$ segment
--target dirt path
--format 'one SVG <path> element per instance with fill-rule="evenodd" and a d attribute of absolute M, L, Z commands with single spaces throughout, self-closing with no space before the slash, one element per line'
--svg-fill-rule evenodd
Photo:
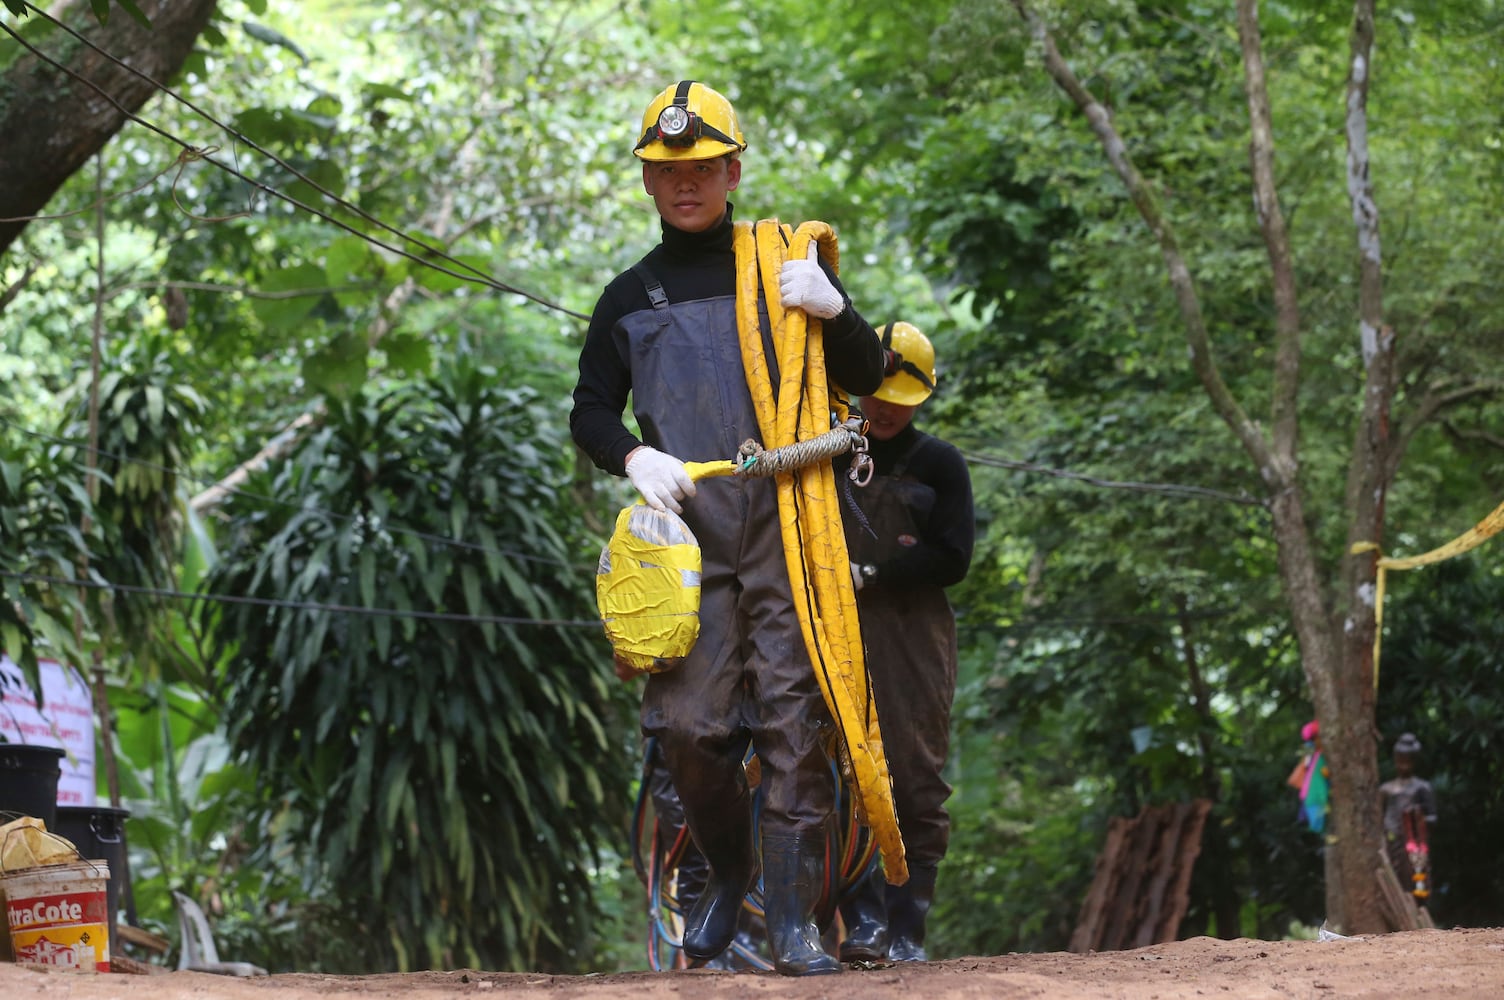
<path fill-rule="evenodd" d="M 359 977 L 281 975 L 255 980 L 239 980 L 194 973 L 166 973 L 156 976 L 80 975 L 0 964 L 0 996 L 8 1000 L 277 1000 L 451 1000 L 464 996 L 515 996 L 533 1000 L 698 1000 L 703 997 L 784 997 L 829 1000 L 961 1000 L 1038 997 L 1066 1000 L 1168 1000 L 1225 997 L 1246 1000 L 1306 998 L 1446 998 L 1450 1000 L 1497 1000 L 1504 997 L 1504 928 L 1414 932 L 1330 942 L 1195 939 L 1126 952 L 1077 955 L 1058 953 L 958 959 L 806 979 L 709 971 L 568 976 L 457 971 Z"/>

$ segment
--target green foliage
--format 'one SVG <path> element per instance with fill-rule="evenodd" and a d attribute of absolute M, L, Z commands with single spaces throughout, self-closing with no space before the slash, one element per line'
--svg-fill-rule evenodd
<path fill-rule="evenodd" d="M 37 661 L 40 646 L 42 655 L 66 662 L 83 662 L 74 628 L 76 616 L 90 617 L 99 605 L 92 592 L 65 583 L 55 584 L 38 577 L 73 582 L 81 579 L 81 561 L 92 548 L 100 547 L 101 537 L 97 529 L 85 535 L 85 517 L 92 507 L 88 497 L 86 468 L 78 452 L 68 446 L 39 444 L 37 440 L 10 433 L 11 424 L 0 425 L 0 565 L 6 573 L 0 576 L 0 647 L 18 664 L 36 689 L 39 684 Z"/>
<path fill-rule="evenodd" d="M 233 744 L 259 777 L 268 814 L 283 812 L 311 840 L 318 869 L 361 927 L 345 960 L 346 971 L 420 967 L 577 968 L 590 957 L 591 856 L 624 829 L 628 772 L 620 729 L 621 695 L 593 634 L 577 626 L 593 618 L 586 576 L 578 570 L 575 513 L 565 498 L 560 414 L 528 391 L 501 387 L 494 371 L 463 364 L 445 368 L 442 379 L 335 406 L 329 426 L 307 442 L 290 465 L 251 488 L 283 502 L 237 499 L 229 539 L 208 589 L 276 601 L 314 602 L 318 607 L 231 606 L 207 611 Z M 390 609 L 396 614 L 357 614 L 359 608 Z"/>
<path fill-rule="evenodd" d="M 251 773 L 233 761 L 214 704 L 184 687 L 153 680 L 136 687 L 117 686 L 110 694 L 116 713 L 116 755 L 124 801 L 130 812 L 126 827 L 136 922 L 181 945 L 173 890 L 195 899 L 214 922 L 214 935 L 222 954 L 247 959 L 277 970 L 312 969 L 337 964 L 347 935 L 355 932 L 344 909 L 327 905 L 325 886 L 301 878 L 299 828 L 284 815 L 258 813 L 262 796 Z"/>
<path fill-rule="evenodd" d="M 103 360 L 97 393 L 99 489 L 93 515 L 104 523 L 112 544 L 91 553 L 91 567 L 99 577 L 117 584 L 160 591 L 176 588 L 184 525 L 182 470 L 186 469 L 204 410 L 204 400 L 178 373 L 181 365 L 170 342 L 156 336 L 118 341 L 118 351 Z M 169 604 L 158 595 L 129 591 L 109 595 L 112 627 L 119 630 L 125 654 L 152 663 L 156 657 L 178 659 L 167 636 Z M 89 440 L 90 381 L 86 366 L 76 384 L 59 398 L 68 407 L 62 433 L 74 443 Z"/>
<path fill-rule="evenodd" d="M 1208 794 L 1218 797 L 1185 928 L 1279 936 L 1292 918 L 1319 920 L 1319 856 L 1284 784 L 1307 713 L 1303 678 L 1286 625 L 1269 519 L 1256 508 L 1090 485 L 972 464 L 981 536 L 970 579 L 951 593 L 962 622 L 966 682 L 957 705 L 957 833 L 942 881 L 967 888 L 953 903 L 940 895 L 939 952 L 1063 947 L 1097 841 L 1067 835 L 1154 802 Z M 1264 485 L 1211 411 L 1186 362 L 1183 329 L 1158 250 L 1080 114 L 1048 78 L 1023 24 L 1009 5 L 962 1 L 938 5 L 734 3 L 671 5 L 707 39 L 744 117 L 821 149 L 820 169 L 868 231 L 884 227 L 950 307 L 933 327 L 942 387 L 919 421 L 987 464 L 1000 457 L 1121 482 L 1187 484 L 1258 499 Z M 1111 114 L 1186 252 L 1223 376 L 1256 419 L 1267 406 L 1272 341 L 1268 265 L 1249 198 L 1247 109 L 1236 32 L 1229 10 L 1158 4 L 1041 5 L 1063 56 Z M 1480 353 L 1504 315 L 1477 262 L 1498 266 L 1494 242 L 1473 229 L 1497 208 L 1500 147 L 1464 124 L 1481 104 L 1463 90 L 1497 85 L 1482 48 L 1496 40 L 1497 13 L 1451 6 L 1385 14 L 1371 109 L 1375 176 L 1386 221 L 1386 301 L 1404 353 L 1397 421 L 1446 388 L 1500 377 L 1497 355 Z M 1302 474 L 1319 563 L 1335 571 L 1344 544 L 1346 477 L 1362 366 L 1354 335 L 1353 240 L 1341 145 L 1347 18 L 1318 5 L 1283 4 L 1261 10 L 1284 207 L 1292 229 L 1303 315 Z M 1480 393 L 1451 411 L 1450 431 L 1418 434 L 1386 511 L 1402 538 L 1460 504 L 1458 531 L 1489 506 L 1504 479 L 1497 394 Z M 1207 692 L 1197 700 L 1188 666 L 1198 664 Z M 1007 798 L 975 791 L 1000 782 Z"/>
<path fill-rule="evenodd" d="M 272 599 L 537 617 L 588 617 L 588 576 L 560 566 L 582 550 L 564 488 L 562 414 L 539 406 L 568 396 L 582 323 L 560 310 L 425 265 L 480 273 L 577 312 L 659 233 L 629 153 L 643 102 L 675 77 L 705 79 L 734 99 L 750 141 L 737 216 L 829 220 L 841 235 L 843 281 L 867 317 L 916 321 L 937 343 L 942 387 L 919 421 L 972 454 L 981 539 L 970 580 L 951 594 L 963 622 L 964 682 L 956 713 L 955 837 L 937 901 L 936 954 L 1063 947 L 1107 822 L 1144 804 L 1219 791 L 1185 930 L 1280 936 L 1291 918 L 1320 923 L 1319 855 L 1283 784 L 1307 710 L 1266 515 L 1256 507 L 1095 486 L 990 464 L 1000 458 L 1121 481 L 1188 484 L 1256 498 L 1263 488 L 1193 380 L 1161 257 L 1081 117 L 1052 84 L 1011 5 L 965 0 L 935 4 L 750 2 L 586 3 L 363 5 L 226 0 L 175 87 L 246 137 L 222 133 L 165 97 L 142 114 L 247 175 L 238 179 L 142 128 L 121 132 L 101 156 L 106 245 L 94 243 L 95 171 L 80 172 L 0 264 L 0 288 L 17 292 L 0 316 L 0 558 L 7 569 L 69 577 L 86 551 L 96 575 L 194 589 L 221 526 L 180 522 L 181 493 L 219 478 L 306 411 L 330 405 L 332 425 L 232 500 L 231 562 L 205 588 Z M 498 967 L 620 964 L 628 939 L 587 941 L 579 886 L 591 882 L 610 932 L 639 897 L 608 847 L 626 839 L 613 799 L 625 787 L 583 717 L 615 718 L 581 634 L 536 626 L 411 621 L 288 608 L 224 607 L 210 613 L 225 701 L 206 701 L 208 662 L 177 604 L 113 599 L 110 610 L 155 638 L 118 659 L 121 739 L 146 919 L 171 930 L 170 887 L 194 891 L 239 953 L 279 969 L 415 966 L 489 956 Z M 1473 383 L 1498 379 L 1500 157 L 1497 5 L 1447 2 L 1381 12 L 1369 131 L 1386 248 L 1385 299 L 1401 354 L 1396 431 L 1436 399 L 1451 407 L 1412 438 L 1387 502 L 1388 550 L 1420 551 L 1474 522 L 1504 491 L 1504 411 Z M 1228 7 L 1090 1 L 1043 5 L 1063 54 L 1111 112 L 1186 251 L 1224 376 L 1256 420 L 1267 409 L 1272 321 L 1262 242 L 1248 201 L 1246 104 Z M 1304 328 L 1301 477 L 1320 561 L 1335 567 L 1345 544 L 1343 506 L 1361 366 L 1353 316 L 1354 251 L 1341 136 L 1349 11 L 1301 2 L 1261 5 L 1282 198 L 1293 236 Z M 1488 587 L 1429 570 L 1439 639 L 1421 652 L 1464 684 L 1423 689 L 1405 646 L 1406 580 L 1392 594 L 1379 724 L 1417 729 L 1447 786 L 1437 844 L 1444 921 L 1488 923 L 1493 819 L 1487 663 L 1472 658 Z M 75 660 L 74 610 L 87 641 L 114 628 L 97 593 L 0 579 L 0 644 Z M 81 451 L 27 434 L 36 429 L 79 441 L 78 336 L 92 321 L 96 290 L 105 308 L 110 378 L 102 426 L 106 450 L 156 464 L 107 465 L 90 534 Z M 497 370 L 490 396 L 431 375 L 453 357 Z M 504 701 L 531 722 L 482 754 L 476 736 Z M 557 769 L 566 758 L 602 782 L 595 810 L 587 787 L 559 806 Z M 423 898 L 450 904 L 437 939 L 417 932 Z M 475 437 L 501 418 L 510 466 Z M 593 709 L 568 717 L 564 693 L 565 670 Z M 328 939 L 369 942 L 355 958 L 307 947 Z M 32 44 L 49 43 L 46 22 L 30 17 L 18 29 Z M 214 717 L 239 705 L 234 752 Z M 1457 802 L 1480 803 L 1477 823 L 1453 815 Z M 269 196 L 281 190 L 334 222 Z M 411 527 L 479 548 L 420 540 Z M 1192 656 L 1209 694 L 1193 699 Z"/>

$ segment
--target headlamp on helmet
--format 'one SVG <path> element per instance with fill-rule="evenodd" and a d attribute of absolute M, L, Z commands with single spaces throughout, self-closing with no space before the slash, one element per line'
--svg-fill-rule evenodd
<path fill-rule="evenodd" d="M 664 108 L 659 115 L 657 123 L 657 137 L 666 144 L 672 146 L 687 146 L 692 144 L 697 137 L 693 127 L 698 120 L 694 114 L 683 107 L 676 104 Z"/>
<path fill-rule="evenodd" d="M 704 159 L 717 157 L 740 151 L 746 147 L 734 110 L 722 95 L 696 81 L 683 81 L 664 90 L 652 103 L 643 118 L 643 133 L 632 151 L 643 160 Z"/>

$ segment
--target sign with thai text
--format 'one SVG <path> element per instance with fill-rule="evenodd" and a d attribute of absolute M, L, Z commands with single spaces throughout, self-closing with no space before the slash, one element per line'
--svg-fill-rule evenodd
<path fill-rule="evenodd" d="M 0 652 L 0 737 L 9 742 L 61 747 L 65 750 L 58 790 L 58 805 L 92 807 L 97 804 L 93 705 L 89 689 L 79 671 L 50 660 L 39 661 L 43 703 L 40 709 L 19 666 Z"/>

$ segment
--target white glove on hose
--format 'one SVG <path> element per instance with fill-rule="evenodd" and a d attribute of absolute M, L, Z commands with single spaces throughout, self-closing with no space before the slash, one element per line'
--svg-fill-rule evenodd
<path fill-rule="evenodd" d="M 844 310 L 844 299 L 826 275 L 818 260 L 818 245 L 811 240 L 806 260 L 792 259 L 785 262 L 780 273 L 781 304 L 786 308 L 802 308 L 808 315 L 824 319 L 834 318 Z"/>
<path fill-rule="evenodd" d="M 863 589 L 864 581 L 860 565 L 854 562 L 850 562 L 850 568 L 854 590 L 859 592 Z"/>
<path fill-rule="evenodd" d="M 676 513 L 683 513 L 678 500 L 696 495 L 696 487 L 681 460 L 648 446 L 642 446 L 634 451 L 627 461 L 625 472 L 648 506 L 658 510 L 668 509 Z"/>

